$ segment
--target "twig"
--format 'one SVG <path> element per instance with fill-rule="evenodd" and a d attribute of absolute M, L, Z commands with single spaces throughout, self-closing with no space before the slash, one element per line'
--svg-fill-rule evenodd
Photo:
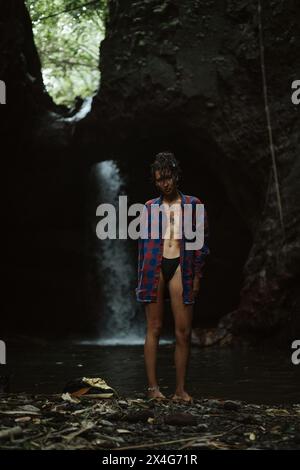
<path fill-rule="evenodd" d="M 96 427 L 95 424 L 91 423 L 89 423 L 77 431 L 70 434 L 66 436 L 62 436 L 64 440 L 70 441 L 74 439 L 76 437 L 83 433 Z"/>
<path fill-rule="evenodd" d="M 42 21 L 61 15 L 61 14 L 76 10 L 80 9 L 84 7 L 89 6 L 93 4 L 99 3 L 99 0 L 93 0 L 91 1 L 76 7 L 67 8 L 67 9 L 57 12 L 47 16 L 44 16 L 38 19 L 38 21 Z"/>
<path fill-rule="evenodd" d="M 93 70 L 96 70 L 96 65 L 92 65 L 87 63 L 77 62 L 70 61 L 66 60 L 59 60 L 47 57 L 49 65 L 50 64 L 54 64 L 60 66 L 81 67 L 85 67 L 89 68 Z"/>
<path fill-rule="evenodd" d="M 132 446 L 128 446 L 124 447 L 114 448 L 114 450 L 122 450 L 135 449 L 155 446 L 156 445 L 163 445 L 177 443 L 181 442 L 190 441 L 191 439 L 191 437 L 187 438 L 186 438 L 168 441 L 154 442 L 146 443 L 138 445 Z"/>
<path fill-rule="evenodd" d="M 214 435 L 208 436 L 211 438 L 218 438 L 222 437 L 227 434 L 232 432 L 234 430 L 242 426 L 242 424 L 238 424 L 240 425 L 235 426 L 229 430 L 222 433 L 218 435 Z M 180 448 L 180 450 L 185 448 L 191 445 L 192 445 L 198 441 L 199 441 L 199 437 L 193 439 Z M 202 441 L 204 436 L 202 437 L 201 435 Z"/>
<path fill-rule="evenodd" d="M 117 448 L 113 449 L 116 450 L 125 450 L 142 448 L 155 446 L 156 445 L 165 445 L 177 443 L 184 442 L 188 441 L 189 442 L 196 440 L 199 440 L 199 435 L 196 439 L 194 435 L 193 437 L 189 436 L 191 437 L 181 439 L 166 441 L 147 443 L 142 444 L 133 446 L 129 446 Z M 239 425 L 232 428 L 224 433 L 212 435 L 208 435 L 207 437 L 211 439 L 221 437 L 237 428 L 242 426 L 242 424 L 239 424 Z M 204 436 L 200 436 L 200 438 L 206 437 Z"/>

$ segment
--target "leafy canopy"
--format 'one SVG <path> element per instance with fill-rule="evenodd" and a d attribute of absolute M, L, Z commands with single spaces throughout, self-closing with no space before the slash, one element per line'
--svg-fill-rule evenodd
<path fill-rule="evenodd" d="M 79 96 L 83 98 L 93 95 L 99 86 L 100 75 L 99 68 L 99 45 L 105 34 L 105 18 L 107 11 L 107 0 L 50 0 L 26 0 L 27 7 L 31 16 L 35 41 L 41 60 L 43 77 L 46 88 L 57 104 L 73 105 L 76 97 Z"/>

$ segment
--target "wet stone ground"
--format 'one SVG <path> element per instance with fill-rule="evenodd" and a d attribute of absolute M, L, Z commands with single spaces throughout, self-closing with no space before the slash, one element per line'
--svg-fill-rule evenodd
<path fill-rule="evenodd" d="M 281 406 L 258 405 L 237 401 L 213 399 L 195 399 L 192 404 L 172 402 L 169 398 L 161 402 L 155 399 L 114 397 L 105 399 L 90 395 L 73 398 L 68 393 L 63 395 L 35 395 L 23 394 L 0 394 L 0 449 L 103 449 L 110 450 L 141 449 L 170 449 L 174 450 L 193 449 L 300 449 L 300 404 Z"/>

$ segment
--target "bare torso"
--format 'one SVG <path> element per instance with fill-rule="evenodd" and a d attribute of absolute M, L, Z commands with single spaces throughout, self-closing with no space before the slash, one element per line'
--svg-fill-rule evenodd
<path fill-rule="evenodd" d="M 166 238 L 164 238 L 163 251 L 163 257 L 168 258 L 175 258 L 180 256 L 180 220 L 182 211 L 181 204 L 181 199 L 179 199 L 168 205 L 173 208 L 170 211 L 170 216 L 168 219 L 166 226 Z M 164 201 L 165 205 L 167 203 Z"/>

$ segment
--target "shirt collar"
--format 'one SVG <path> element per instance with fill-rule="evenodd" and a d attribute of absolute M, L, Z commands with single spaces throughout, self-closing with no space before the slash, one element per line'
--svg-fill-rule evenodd
<path fill-rule="evenodd" d="M 186 202 L 186 198 L 184 194 L 178 189 L 177 189 L 182 199 L 181 201 L 181 205 L 183 208 L 183 206 Z M 161 205 L 162 204 L 162 200 L 163 198 L 161 194 L 157 200 L 157 204 Z"/>

